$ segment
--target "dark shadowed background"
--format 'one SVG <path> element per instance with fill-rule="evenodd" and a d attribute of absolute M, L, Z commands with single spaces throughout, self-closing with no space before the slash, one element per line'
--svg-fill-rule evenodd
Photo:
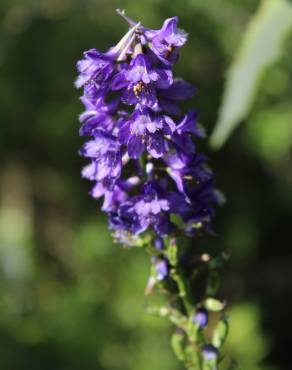
<path fill-rule="evenodd" d="M 1 370 L 171 370 L 182 369 L 171 351 L 169 343 L 170 326 L 161 319 L 148 316 L 144 311 L 145 299 L 143 295 L 149 268 L 147 256 L 140 250 L 123 250 L 119 245 L 113 244 L 105 216 L 99 210 L 100 204 L 88 198 L 90 184 L 80 178 L 80 169 L 85 162 L 76 154 L 82 142 L 78 135 L 78 114 L 83 110 L 73 83 L 76 76 L 75 63 L 86 49 L 94 47 L 104 51 L 116 43 L 127 30 L 125 22 L 115 14 L 115 7 L 125 8 L 128 15 L 151 28 L 160 28 L 165 18 L 175 15 L 180 16 L 180 24 L 189 34 L 189 41 L 182 51 L 175 73 L 196 84 L 197 94 L 190 104 L 200 110 L 200 119 L 209 134 L 214 127 L 222 95 L 226 68 L 230 64 L 248 22 L 260 2 L 253 0 L 122 0 L 0 0 L 0 201 L 0 354 Z M 292 44 L 287 41 L 284 56 L 266 72 L 256 101 L 247 119 L 219 152 L 211 152 L 206 141 L 198 146 L 207 152 L 216 175 L 217 186 L 225 193 L 228 202 L 218 211 L 214 227 L 218 235 L 201 241 L 213 255 L 225 250 L 231 257 L 222 274 L 222 291 L 230 306 L 231 330 L 226 348 L 245 370 L 291 370 L 292 240 L 292 178 L 291 163 L 292 121 Z"/>

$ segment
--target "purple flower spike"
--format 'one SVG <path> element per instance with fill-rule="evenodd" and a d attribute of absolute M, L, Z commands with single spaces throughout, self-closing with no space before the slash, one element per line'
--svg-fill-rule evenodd
<path fill-rule="evenodd" d="M 208 311 L 203 308 L 204 299 L 198 303 L 198 309 L 192 309 L 192 301 L 184 281 L 192 276 L 186 264 L 189 256 L 187 244 L 180 245 L 180 238 L 197 236 L 202 233 L 212 233 L 211 222 L 214 216 L 214 206 L 221 200 L 213 185 L 213 174 L 206 164 L 206 157 L 197 151 L 196 140 L 205 136 L 204 132 L 198 124 L 196 111 L 184 112 L 179 103 L 194 96 L 194 88 L 191 84 L 173 76 L 173 65 L 178 60 L 180 47 L 184 45 L 187 39 L 186 33 L 178 28 L 178 17 L 166 19 L 161 29 L 154 31 L 127 17 L 123 11 L 117 11 L 131 27 L 117 44 L 104 53 L 92 48 L 85 52 L 82 59 L 77 63 L 78 76 L 74 86 L 84 89 L 80 99 L 85 108 L 79 117 L 81 124 L 79 135 L 88 138 L 78 153 L 90 161 L 82 170 L 82 177 L 94 182 L 89 195 L 101 202 L 101 210 L 106 213 L 115 240 L 128 247 L 145 247 L 151 253 L 151 274 L 145 293 L 150 294 L 156 285 L 170 295 L 170 304 L 159 308 L 159 315 L 168 317 L 179 327 L 173 338 L 174 349 L 178 344 L 186 346 L 194 340 L 194 331 L 188 329 L 188 322 L 198 333 L 208 325 Z M 215 370 L 219 351 L 211 344 L 206 345 L 204 335 L 198 335 L 193 351 L 198 350 L 203 367 Z M 192 257 L 190 265 L 197 265 L 198 261 Z"/>
<path fill-rule="evenodd" d="M 217 199 L 212 183 L 212 174 L 205 164 L 205 157 L 195 151 L 194 137 L 203 137 L 204 133 L 197 123 L 196 112 L 190 111 L 182 116 L 178 103 L 191 97 L 195 91 L 192 85 L 180 79 L 173 79 L 172 66 L 178 56 L 178 50 L 186 41 L 186 33 L 178 28 L 178 17 L 168 18 L 160 30 L 149 30 L 140 24 L 125 17 L 131 27 L 118 44 L 104 53 L 92 49 L 84 53 L 84 58 L 77 63 L 78 76 L 76 83 L 76 87 L 83 87 L 83 95 L 81 100 L 86 110 L 80 115 L 81 126 L 80 136 L 91 136 L 81 149 L 79 154 L 90 159 L 90 163 L 82 170 L 82 176 L 95 182 L 90 194 L 96 199 L 103 197 L 102 210 L 108 214 L 111 228 L 121 241 L 132 243 L 141 234 L 151 231 L 156 239 L 170 236 L 176 229 L 189 235 L 196 234 L 199 226 L 201 230 L 210 231 L 209 224 L 214 214 L 213 205 Z M 171 219 L 180 220 L 175 224 Z"/>

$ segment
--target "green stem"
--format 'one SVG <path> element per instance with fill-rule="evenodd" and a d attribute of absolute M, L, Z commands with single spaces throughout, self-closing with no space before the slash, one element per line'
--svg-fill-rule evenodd
<path fill-rule="evenodd" d="M 173 268 L 171 271 L 171 276 L 176 283 L 178 288 L 179 293 L 179 297 L 180 297 L 183 303 L 188 316 L 192 314 L 193 308 L 192 304 L 189 301 L 187 294 L 186 286 L 185 281 L 182 276 L 178 273 L 178 269 Z"/>
<path fill-rule="evenodd" d="M 182 362 L 187 370 L 212 370 L 217 369 L 216 360 L 204 360 L 201 352 L 204 345 L 211 343 L 219 350 L 221 348 L 227 334 L 227 325 L 226 320 L 220 319 L 219 323 L 212 330 L 212 335 L 206 339 L 203 330 L 193 320 L 193 316 L 196 311 L 196 307 L 191 290 L 190 282 L 204 271 L 206 266 L 198 265 L 189 279 L 187 279 L 181 266 L 179 260 L 179 251 L 174 238 L 172 239 L 165 238 L 165 248 L 160 250 L 154 248 L 151 244 L 154 240 L 150 241 L 146 249 L 149 254 L 158 258 L 166 258 L 170 264 L 169 279 L 156 282 L 160 292 L 168 294 L 169 302 L 167 306 L 161 307 L 152 307 L 148 308 L 148 312 L 167 318 L 170 322 L 176 326 L 176 330 L 172 337 L 171 343 L 175 354 L 178 360 Z M 220 300 L 205 295 L 203 299 L 196 303 L 211 312 L 222 312 L 224 305 Z M 152 277 L 155 282 L 155 268 Z M 208 256 L 208 262 L 211 257 Z M 215 273 L 212 268 L 211 272 Z M 210 261 L 214 264 L 216 262 Z"/>

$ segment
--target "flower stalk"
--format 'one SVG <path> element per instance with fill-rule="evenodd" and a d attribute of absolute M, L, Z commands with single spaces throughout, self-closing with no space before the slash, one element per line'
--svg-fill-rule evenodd
<path fill-rule="evenodd" d="M 151 271 L 145 294 L 149 297 L 157 291 L 165 296 L 165 304 L 160 307 L 146 307 L 149 313 L 167 318 L 175 327 L 171 343 L 178 360 L 182 361 L 187 369 L 214 370 L 218 368 L 222 355 L 222 347 L 227 335 L 228 324 L 224 314 L 225 304 L 212 296 L 216 294 L 215 285 L 210 283 L 222 259 L 213 259 L 206 253 L 198 254 L 189 241 L 211 232 L 211 222 L 214 215 L 214 206 L 222 200 L 213 185 L 213 175 L 206 163 L 206 157 L 197 151 L 194 140 L 204 137 L 204 132 L 197 122 L 196 111 L 181 112 L 180 102 L 192 97 L 194 92 L 192 85 L 173 76 L 173 65 L 177 62 L 179 49 L 187 40 L 187 34 L 178 27 L 178 17 L 166 19 L 160 30 L 151 30 L 128 18 L 123 11 L 117 12 L 129 23 L 130 29 L 116 46 L 103 53 L 95 49 L 88 50 L 77 64 L 79 75 L 75 83 L 77 88 L 83 88 L 82 102 L 86 110 L 80 115 L 81 124 L 80 135 L 90 137 L 80 150 L 80 154 L 91 161 L 82 171 L 82 176 L 95 183 L 90 193 L 94 199 L 103 198 L 102 210 L 109 216 L 109 227 L 113 233 L 114 240 L 129 248 L 138 247 L 145 249 L 151 257 Z"/>

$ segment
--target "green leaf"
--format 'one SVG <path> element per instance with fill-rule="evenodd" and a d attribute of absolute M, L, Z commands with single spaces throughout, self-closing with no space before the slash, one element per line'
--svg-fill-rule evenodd
<path fill-rule="evenodd" d="M 269 66 L 277 60 L 283 50 L 283 42 L 287 34 L 292 28 L 292 4 L 287 0 L 263 0 L 258 10 L 252 19 L 243 37 L 239 52 L 232 64 L 227 75 L 226 85 L 217 123 L 210 139 L 210 143 L 213 148 L 217 149 L 222 146 L 231 133 L 237 126 L 247 115 L 256 96 L 260 81 L 264 71 Z"/>
<path fill-rule="evenodd" d="M 219 348 L 223 345 L 228 334 L 228 322 L 226 318 L 224 317 L 218 321 L 218 322 L 214 330 L 212 339 L 212 343 L 215 347 Z"/>
<path fill-rule="evenodd" d="M 208 310 L 212 312 L 218 312 L 223 310 L 225 306 L 225 303 L 213 298 L 207 298 L 204 303 L 204 307 Z"/>
<path fill-rule="evenodd" d="M 217 272 L 213 271 L 212 270 L 209 274 L 209 276 L 207 282 L 207 289 L 206 294 L 210 296 L 215 295 L 218 290 L 219 286 L 219 276 Z"/>
<path fill-rule="evenodd" d="M 185 360 L 184 347 L 184 341 L 185 335 L 183 331 L 179 329 L 177 329 L 175 333 L 172 335 L 171 342 L 172 347 L 177 357 L 180 361 L 184 361 Z"/>
<path fill-rule="evenodd" d="M 167 253 L 169 261 L 172 266 L 176 266 L 178 261 L 178 248 L 174 240 L 170 240 L 169 244 L 167 248 Z"/>

